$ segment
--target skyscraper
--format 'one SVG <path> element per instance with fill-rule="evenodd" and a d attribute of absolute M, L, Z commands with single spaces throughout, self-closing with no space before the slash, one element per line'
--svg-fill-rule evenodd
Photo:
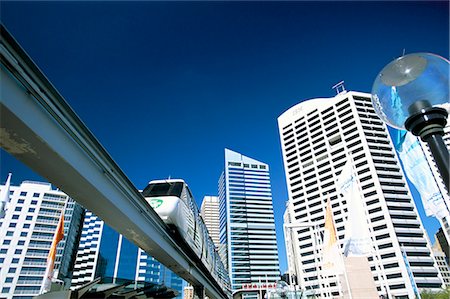
<path fill-rule="evenodd" d="M 217 249 L 219 245 L 219 198 L 216 196 L 204 196 L 201 207 L 201 215 L 208 230 L 209 234 L 213 241 Z"/>
<path fill-rule="evenodd" d="M 438 289 L 443 283 L 427 238 L 386 126 L 376 115 L 371 103 L 370 94 L 344 91 L 332 98 L 321 98 L 304 101 L 287 110 L 278 119 L 279 130 L 289 199 L 285 219 L 289 219 L 293 222 L 311 222 L 319 227 L 293 228 L 294 239 L 287 248 L 298 263 L 296 274 L 302 287 L 309 289 L 321 289 L 324 296 L 338 295 L 341 289 L 337 277 L 323 278 L 320 262 L 320 236 L 323 232 L 326 200 L 330 198 L 338 239 L 342 245 L 348 211 L 348 204 L 337 192 L 336 185 L 344 165 L 349 160 L 354 170 L 359 192 L 362 199 L 373 252 L 368 258 L 370 267 L 379 295 L 388 295 L 398 298 L 414 298 L 415 286 L 419 288 Z M 406 252 L 406 260 L 403 259 L 402 252 Z M 289 269 L 296 269 L 290 262 Z M 293 243 L 297 250 L 291 250 Z"/>
<path fill-rule="evenodd" d="M 177 298 L 182 298 L 183 280 L 128 240 L 105 223 L 90 211 L 86 211 L 80 243 L 75 264 L 72 282 L 72 288 L 75 288 L 93 280 L 98 277 L 108 278 L 120 280 L 133 280 L 141 282 L 149 282 L 157 284 L 163 284 L 180 292 Z"/>
<path fill-rule="evenodd" d="M 75 255 L 77 249 L 84 211 L 82 207 L 61 191 L 52 189 L 51 184 L 39 182 L 23 181 L 20 186 L 10 186 L 10 201 L 7 205 L 5 218 L 0 219 L 0 298 L 31 298 L 39 293 L 46 269 L 48 255 L 62 210 L 64 212 L 64 239 L 58 243 L 54 269 L 54 276 L 65 282 L 68 287 L 70 282 Z"/>
<path fill-rule="evenodd" d="M 219 180 L 220 230 L 220 245 L 219 249 L 221 257 L 227 266 L 231 279 L 233 290 L 240 289 L 243 284 L 250 284 L 262 281 L 272 283 L 280 279 L 279 264 L 273 210 L 269 170 L 269 165 L 225 148 L 225 168 Z"/>

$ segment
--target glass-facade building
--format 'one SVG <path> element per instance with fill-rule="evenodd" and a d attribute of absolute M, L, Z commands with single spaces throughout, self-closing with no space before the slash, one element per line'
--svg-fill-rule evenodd
<path fill-rule="evenodd" d="M 84 209 L 67 195 L 59 190 L 53 190 L 51 184 L 47 183 L 28 181 L 23 181 L 20 186 L 10 186 L 10 201 L 6 206 L 5 218 L 0 219 L 0 298 L 11 299 L 15 298 L 30 299 L 39 294 L 47 266 L 47 259 L 49 252 L 62 211 L 64 211 L 64 238 L 58 243 L 54 267 L 54 277 L 64 282 L 66 287 L 70 286 L 71 277 L 83 221 Z"/>
<path fill-rule="evenodd" d="M 269 166 L 266 164 L 225 148 L 225 168 L 219 180 L 220 240 L 219 253 L 228 269 L 232 284 L 232 290 L 241 289 L 243 285 L 264 282 L 274 283 L 280 279 L 280 275 L 271 190 Z M 244 297 L 257 296 L 254 294 L 244 294 Z"/>
<path fill-rule="evenodd" d="M 119 282 L 123 280 L 129 280 L 159 284 L 163 284 L 179 292 L 178 298 L 182 298 L 183 285 L 184 281 L 175 274 L 128 240 L 105 223 L 90 211 L 86 211 L 80 243 L 76 259 L 72 282 L 72 288 L 78 287 L 99 277 L 110 278 Z"/>
<path fill-rule="evenodd" d="M 323 234 L 326 202 L 329 196 L 338 239 L 341 246 L 345 235 L 345 224 L 348 214 L 348 206 L 346 200 L 338 194 L 337 183 L 344 166 L 349 160 L 353 166 L 359 192 L 363 205 L 373 251 L 367 258 L 379 295 L 401 298 L 415 298 L 414 288 L 439 290 L 443 284 L 442 276 L 439 271 L 427 237 L 386 125 L 377 116 L 372 106 L 370 94 L 344 91 L 332 98 L 320 98 L 303 101 L 284 112 L 278 119 L 279 130 L 289 199 L 284 221 L 295 222 L 311 222 L 320 226 L 314 235 L 309 227 L 292 229 L 288 236 L 293 237 L 287 244 L 289 268 L 291 273 L 296 275 L 301 286 L 307 289 L 315 289 L 325 297 L 342 295 L 338 278 L 334 276 L 324 277 L 320 264 L 321 251 L 314 236 L 318 233 Z"/>

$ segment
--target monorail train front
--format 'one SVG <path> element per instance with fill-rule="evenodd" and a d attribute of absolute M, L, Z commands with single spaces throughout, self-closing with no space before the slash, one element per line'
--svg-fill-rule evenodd
<path fill-rule="evenodd" d="M 156 180 L 150 182 L 142 192 L 143 195 L 149 204 L 166 224 L 173 225 L 179 228 L 183 228 L 183 223 L 179 223 L 182 218 L 181 211 L 181 201 L 180 197 L 184 186 L 184 181 L 180 180 Z"/>

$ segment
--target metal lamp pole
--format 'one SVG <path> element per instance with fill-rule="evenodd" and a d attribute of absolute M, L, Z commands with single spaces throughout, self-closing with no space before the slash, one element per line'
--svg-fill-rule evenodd
<path fill-rule="evenodd" d="M 410 106 L 409 105 L 408 111 L 410 115 L 405 122 L 405 128 L 414 135 L 420 137 L 422 141 L 426 142 L 428 144 L 448 192 L 450 191 L 449 184 L 449 152 L 443 140 L 444 128 L 447 122 L 448 113 L 445 109 L 438 107 L 433 107 L 426 99 L 421 101 L 417 101 Z"/>

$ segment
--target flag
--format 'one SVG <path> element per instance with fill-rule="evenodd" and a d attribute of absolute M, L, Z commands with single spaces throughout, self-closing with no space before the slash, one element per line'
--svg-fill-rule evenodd
<path fill-rule="evenodd" d="M 337 242 L 335 226 L 334 225 L 331 207 L 330 199 L 328 198 L 326 210 L 325 222 L 324 231 L 324 239 L 322 253 L 322 270 L 324 274 L 333 275 L 343 273 L 344 267 L 340 252 L 339 251 L 340 249 Z"/>
<path fill-rule="evenodd" d="M 344 256 L 366 256 L 371 253 L 373 249 L 368 227 L 363 199 L 357 185 L 356 177 L 353 170 L 350 158 L 344 166 L 337 183 L 337 190 L 344 198 L 347 203 L 348 216 L 345 226 L 344 251 Z"/>
<path fill-rule="evenodd" d="M 42 294 L 49 291 L 51 286 L 52 277 L 53 277 L 54 264 L 56 256 L 57 246 L 60 241 L 64 238 L 64 212 L 62 211 L 55 234 L 53 240 L 47 259 L 47 266 L 45 274 L 41 288 L 40 294 Z"/>
<path fill-rule="evenodd" d="M 5 215 L 6 205 L 9 202 L 10 198 L 10 185 L 11 173 L 9 173 L 5 184 L 0 193 L 0 219 L 4 218 Z"/>
<path fill-rule="evenodd" d="M 438 187 L 435 178 L 427 161 L 421 146 L 417 137 L 408 132 L 403 133 L 404 137 L 400 139 L 396 146 L 399 156 L 403 163 L 403 167 L 408 179 L 412 182 L 419 193 L 427 216 L 433 216 L 440 219 L 449 215 L 449 211 L 444 202 L 443 196 Z"/>
<path fill-rule="evenodd" d="M 402 254 L 403 260 L 405 264 L 410 282 L 413 288 L 413 289 L 415 296 L 416 299 L 421 299 L 420 293 L 417 287 L 417 285 L 414 278 L 413 273 L 408 260 L 407 257 L 405 250 L 402 247 Z"/>

